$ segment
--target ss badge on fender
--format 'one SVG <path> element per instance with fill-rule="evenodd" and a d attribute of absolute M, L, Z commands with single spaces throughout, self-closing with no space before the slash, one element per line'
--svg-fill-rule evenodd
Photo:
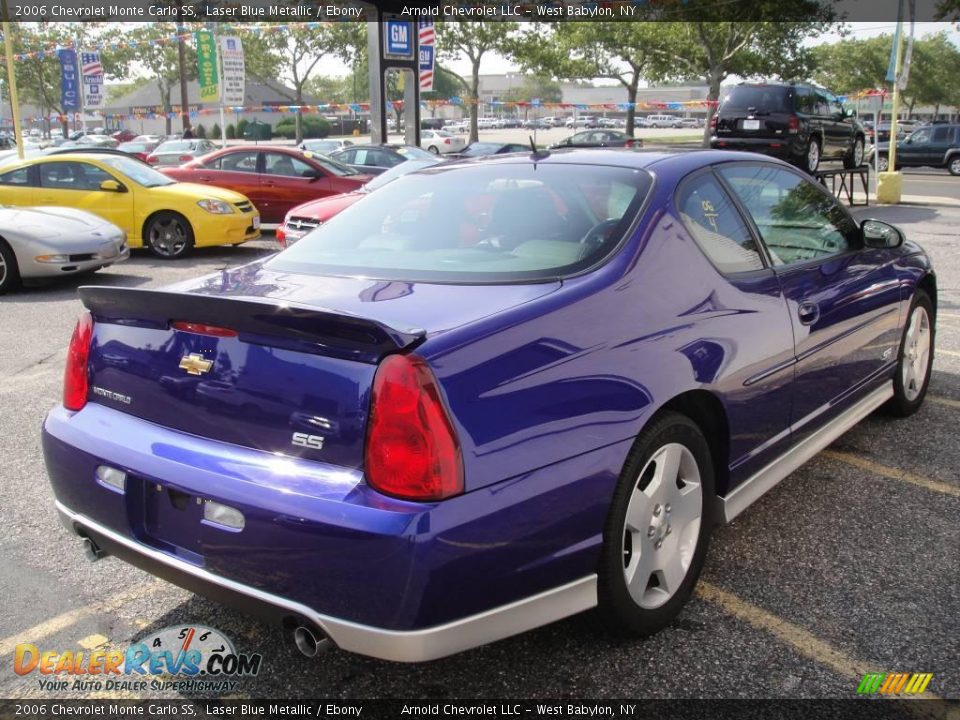
<path fill-rule="evenodd" d="M 295 432 L 292 436 L 292 444 L 296 446 L 318 450 L 322 450 L 324 443 L 324 436 L 312 435 L 300 432 Z"/>

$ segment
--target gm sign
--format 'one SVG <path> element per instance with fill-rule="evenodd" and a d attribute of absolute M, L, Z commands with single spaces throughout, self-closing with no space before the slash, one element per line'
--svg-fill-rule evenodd
<path fill-rule="evenodd" d="M 409 60 L 414 60 L 415 40 L 413 22 L 407 21 L 388 20 L 384 24 L 384 57 L 392 59 Z"/>

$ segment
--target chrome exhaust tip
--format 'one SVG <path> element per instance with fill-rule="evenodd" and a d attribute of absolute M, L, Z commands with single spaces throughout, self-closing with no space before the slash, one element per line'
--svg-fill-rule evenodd
<path fill-rule="evenodd" d="M 300 653 L 306 657 L 310 658 L 314 658 L 322 651 L 330 647 L 330 640 L 323 634 L 307 626 L 299 626 L 294 630 L 293 637 L 295 645 Z"/>
<path fill-rule="evenodd" d="M 83 537 L 82 542 L 84 554 L 90 562 L 95 562 L 101 559 L 108 554 L 103 550 L 89 537 Z"/>

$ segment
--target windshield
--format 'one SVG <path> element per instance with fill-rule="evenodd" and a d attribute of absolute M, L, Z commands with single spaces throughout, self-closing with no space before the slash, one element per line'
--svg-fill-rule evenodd
<path fill-rule="evenodd" d="M 303 152 L 304 157 L 308 158 L 313 162 L 319 165 L 331 174 L 338 176 L 348 176 L 360 174 L 358 171 L 326 155 L 307 150 Z"/>
<path fill-rule="evenodd" d="M 790 112 L 787 102 L 788 96 L 787 88 L 782 86 L 764 85 L 743 85 L 733 87 L 721 102 L 721 107 L 725 110 L 746 110 L 751 108 L 767 112 Z"/>
<path fill-rule="evenodd" d="M 407 159 L 429 159 L 436 158 L 434 154 L 420 148 L 409 146 L 403 146 L 395 148 L 395 149 L 398 154 Z"/>
<path fill-rule="evenodd" d="M 155 152 L 159 153 L 166 152 L 172 152 L 193 150 L 196 144 L 190 141 L 168 141 L 159 145 Z"/>
<path fill-rule="evenodd" d="M 413 281 L 474 282 L 509 282 L 519 280 L 545 280 L 587 268 L 612 252 L 638 213 L 652 181 L 644 170 L 614 167 L 523 162 L 475 166 L 439 166 L 399 178 L 344 210 L 267 263 L 267 267 L 283 272 L 346 275 Z"/>
<path fill-rule="evenodd" d="M 472 157 L 489 155 L 494 154 L 502 147 L 502 144 L 492 143 L 474 142 L 462 151 L 462 155 Z"/>
<path fill-rule="evenodd" d="M 104 156 L 99 160 L 105 165 L 116 170 L 141 186 L 149 188 L 169 185 L 174 183 L 174 180 L 143 163 L 134 159 L 117 156 Z"/>
<path fill-rule="evenodd" d="M 370 181 L 363 186 L 364 191 L 369 192 L 377 189 L 402 176 L 440 163 L 441 159 L 431 156 L 431 158 L 420 160 L 412 160 L 401 163 L 387 170 Z"/>

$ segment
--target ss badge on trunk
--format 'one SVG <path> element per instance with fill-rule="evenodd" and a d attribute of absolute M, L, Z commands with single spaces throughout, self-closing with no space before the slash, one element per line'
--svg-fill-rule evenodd
<path fill-rule="evenodd" d="M 292 436 L 292 444 L 296 446 L 301 447 L 318 450 L 322 450 L 324 443 L 324 437 L 300 432 L 295 432 Z"/>

